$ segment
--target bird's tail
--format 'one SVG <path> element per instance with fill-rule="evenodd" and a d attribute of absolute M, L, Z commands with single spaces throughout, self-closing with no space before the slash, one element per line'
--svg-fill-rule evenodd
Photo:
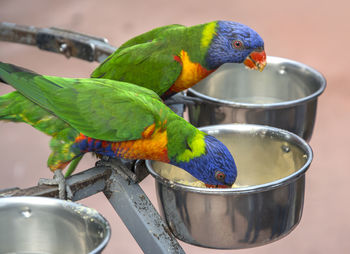
<path fill-rule="evenodd" d="M 0 96 L 0 120 L 6 120 L 14 122 L 22 122 L 23 120 L 16 112 L 18 111 L 18 107 L 13 106 L 16 105 L 16 95 L 19 93 L 15 92 L 11 92 L 13 93 L 10 93 Z M 3 81 L 4 80 L 0 80 L 2 83 Z"/>
<path fill-rule="evenodd" d="M 0 63 L 0 75 L 2 80 L 7 82 L 6 80 L 8 79 L 7 76 L 8 75 L 12 73 L 20 72 L 23 73 L 27 73 L 31 75 L 38 75 L 38 74 L 31 70 L 21 67 L 14 65 L 1 62 Z"/>
<path fill-rule="evenodd" d="M 36 101 L 45 100 L 41 94 L 37 96 L 37 91 L 36 83 L 42 83 L 40 79 L 35 79 L 36 77 L 40 78 L 40 75 L 33 72 L 33 71 L 17 66 L 0 62 L 0 80 L 14 87 L 17 91 L 0 96 L 0 120 L 5 120 L 15 122 L 23 122 L 32 126 L 40 131 L 52 136 L 63 129 L 67 128 L 69 125 L 62 120 L 58 118 L 49 111 L 37 104 Z M 26 94 L 26 90 L 30 96 L 26 97 L 21 94 Z M 39 99 L 32 100 L 33 94 Z"/>
<path fill-rule="evenodd" d="M 17 72 L 31 73 L 31 75 L 39 75 L 32 71 L 24 68 L 13 65 L 0 62 L 0 82 L 10 85 L 11 84 L 7 81 L 8 79 L 8 75 L 12 73 Z"/>
<path fill-rule="evenodd" d="M 72 146 L 74 139 L 79 133 L 68 124 L 34 102 L 23 96 L 18 90 L 4 95 L 0 96 L 0 121 L 23 122 L 48 135 L 52 136 L 50 144 L 52 152 L 48 161 L 48 166 L 53 170 L 69 163 L 72 159 L 75 161 L 70 167 L 69 172 L 73 172 L 81 158 L 79 151 L 75 151 Z M 28 80 L 33 78 L 39 75 L 23 68 L 12 65 L 0 63 L 0 81 L 5 82 L 16 88 L 19 86 L 21 90 L 26 89 L 26 85 L 33 92 L 34 86 L 30 87 Z"/>
<path fill-rule="evenodd" d="M 0 62 L 0 82 L 11 85 L 13 79 L 14 78 L 10 75 L 15 73 L 20 75 L 15 75 L 17 76 L 25 78 L 26 77 L 30 77 L 37 76 L 39 75 L 30 70 L 26 69 L 22 67 L 16 66 L 11 64 L 7 64 L 2 62 Z"/>
<path fill-rule="evenodd" d="M 76 168 L 82 156 L 83 155 L 78 156 L 81 152 L 75 151 L 71 147 L 74 142 L 75 138 L 79 133 L 62 120 L 58 118 L 20 94 L 20 93 L 16 91 L 0 96 L 0 121 L 23 122 L 32 126 L 36 129 L 52 137 L 50 144 L 52 152 L 48 161 L 48 165 L 52 170 L 62 164 L 62 162 L 73 160 L 66 175 L 69 176 Z"/>
<path fill-rule="evenodd" d="M 0 96 L 0 120 L 15 122 L 23 122 L 28 124 L 32 126 L 40 131 L 45 133 L 48 135 L 53 136 L 63 129 L 68 127 L 69 125 L 49 112 L 20 94 L 20 93 L 16 91 Z"/>
<path fill-rule="evenodd" d="M 1 79 L 13 87 L 27 98 L 36 103 L 44 107 L 43 105 L 47 106 L 48 103 L 47 100 L 43 94 L 41 88 L 48 86 L 53 86 L 58 88 L 59 86 L 43 78 L 43 76 L 21 67 L 10 64 L 0 62 L 0 79 Z"/>

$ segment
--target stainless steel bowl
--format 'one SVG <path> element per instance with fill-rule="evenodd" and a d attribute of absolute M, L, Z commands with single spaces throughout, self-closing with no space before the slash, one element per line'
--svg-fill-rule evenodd
<path fill-rule="evenodd" d="M 0 253 L 66 253 L 100 253 L 108 243 L 111 232 L 108 222 L 95 210 L 75 203 L 61 200 L 39 197 L 13 197 L 9 198 L 0 198 Z"/>
<path fill-rule="evenodd" d="M 198 127 L 210 125 L 230 123 L 246 123 L 267 125 L 288 130 L 309 141 L 313 131 L 316 114 L 317 102 L 317 98 L 324 91 L 326 84 L 325 78 L 318 72 L 312 68 L 301 63 L 286 59 L 277 57 L 267 57 L 267 65 L 263 72 L 259 72 L 246 69 L 243 65 L 233 64 L 226 64 L 200 83 L 188 90 L 188 95 L 194 97 L 198 97 L 206 101 L 202 104 L 198 105 L 188 106 L 189 110 L 189 119 L 192 124 Z"/>
<path fill-rule="evenodd" d="M 178 183 L 179 180 L 196 181 L 193 177 L 183 170 L 162 162 L 147 161 L 146 164 L 150 172 L 156 178 L 156 189 L 160 211 L 174 234 L 179 239 L 192 244 L 210 248 L 235 249 L 253 247 L 266 244 L 287 235 L 300 221 L 302 214 L 304 198 L 305 174 L 312 160 L 312 150 L 306 142 L 296 135 L 287 131 L 271 127 L 245 124 L 231 124 L 229 125 L 220 125 L 200 128 L 204 131 L 220 139 L 229 149 L 236 160 L 238 171 L 238 177 L 236 181 L 238 188 L 224 189 L 213 189 L 194 187 Z"/>

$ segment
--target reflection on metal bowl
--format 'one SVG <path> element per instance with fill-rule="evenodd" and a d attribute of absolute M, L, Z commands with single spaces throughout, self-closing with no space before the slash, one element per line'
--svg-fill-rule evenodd
<path fill-rule="evenodd" d="M 218 138 L 227 146 L 235 158 L 238 170 L 238 175 L 235 188 L 227 189 L 212 189 L 195 187 L 177 183 L 184 180 L 190 182 L 197 180 L 183 170 L 162 162 L 147 161 L 147 166 L 150 172 L 156 179 L 156 185 L 158 201 L 162 215 L 177 238 L 189 243 L 210 248 L 235 249 L 252 247 L 266 244 L 287 235 L 299 222 L 301 218 L 304 200 L 305 174 L 312 160 L 312 151 L 308 144 L 302 139 L 296 135 L 284 130 L 266 126 L 243 124 L 232 124 L 228 125 L 220 125 L 200 128 L 204 131 Z"/>
<path fill-rule="evenodd" d="M 206 79 L 188 90 L 188 96 L 197 97 L 203 99 L 205 103 L 194 105 L 189 105 L 189 119 L 192 124 L 198 127 L 218 124 L 235 123 L 245 123 L 267 125 L 288 130 L 298 135 L 308 141 L 311 139 L 316 115 L 317 101 L 318 96 L 324 91 L 326 84 L 325 78 L 318 72 L 309 66 L 287 59 L 276 57 L 267 57 L 267 65 L 263 72 L 259 72 L 246 69 L 242 65 L 236 64 L 225 64 Z"/>
<path fill-rule="evenodd" d="M 71 202 L 51 198 L 37 197 L 10 197 L 10 198 L 0 198 L 0 253 L 48 253 L 52 254 L 57 253 L 101 253 L 104 248 L 107 244 L 110 238 L 110 227 L 108 223 L 96 210 Z"/>

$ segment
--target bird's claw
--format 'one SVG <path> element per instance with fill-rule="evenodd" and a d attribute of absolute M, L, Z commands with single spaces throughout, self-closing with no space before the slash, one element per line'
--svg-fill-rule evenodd
<path fill-rule="evenodd" d="M 39 179 L 38 185 L 58 185 L 59 197 L 59 199 L 72 199 L 73 195 L 73 194 L 69 185 L 67 185 L 63 174 L 62 171 L 63 170 L 55 170 L 54 172 L 54 176 L 52 179 L 48 179 L 44 178 Z"/>
<path fill-rule="evenodd" d="M 178 94 L 174 95 L 168 99 L 167 98 L 164 102 L 167 106 L 177 104 L 191 105 L 200 104 L 204 102 L 202 99 L 194 97 L 187 96 L 182 94 Z"/>
<path fill-rule="evenodd" d="M 115 170 L 116 170 L 127 178 L 131 180 L 133 182 L 137 182 L 137 178 L 138 179 L 135 173 L 133 170 L 135 162 L 135 161 L 119 159 L 114 159 L 110 158 L 109 160 L 105 160 L 103 157 L 102 159 L 96 162 L 95 165 L 97 167 L 109 167 Z"/>
<path fill-rule="evenodd" d="M 103 155 L 100 159 L 101 160 L 99 160 L 95 163 L 95 167 L 103 167 L 110 166 L 110 157 L 108 156 Z"/>

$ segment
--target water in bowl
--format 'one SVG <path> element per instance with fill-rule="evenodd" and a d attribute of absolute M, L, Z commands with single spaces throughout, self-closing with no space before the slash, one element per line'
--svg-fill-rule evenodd
<path fill-rule="evenodd" d="M 283 101 L 283 99 L 274 97 L 262 96 L 250 96 L 248 97 L 239 97 L 230 99 L 230 100 L 238 103 L 242 103 L 259 104 L 267 104 L 278 103 Z"/>

